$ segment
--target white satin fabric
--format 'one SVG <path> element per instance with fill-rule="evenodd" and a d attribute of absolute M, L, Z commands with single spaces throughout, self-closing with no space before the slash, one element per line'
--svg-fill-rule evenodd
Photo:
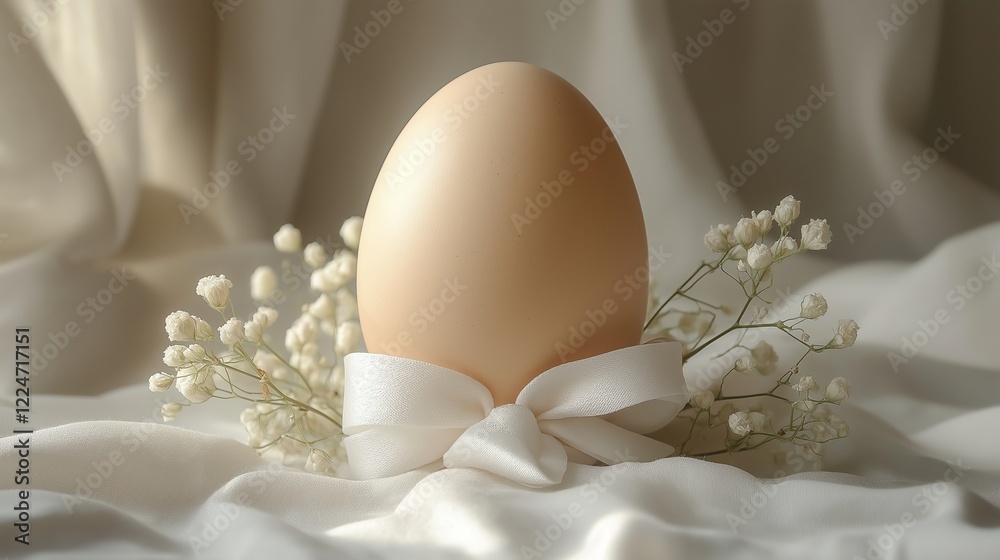
<path fill-rule="evenodd" d="M 434 463 L 450 468 L 470 467 L 484 470 L 530 487 L 545 487 L 561 482 L 571 453 L 576 462 L 614 464 L 626 461 L 651 461 L 672 455 L 672 446 L 641 435 L 665 426 L 687 402 L 686 382 L 681 369 L 681 348 L 678 342 L 656 342 L 618 350 L 556 366 L 534 378 L 520 393 L 514 403 L 495 407 L 490 391 L 478 381 L 453 370 L 425 362 L 386 355 L 354 352 L 345 359 L 344 431 L 351 472 L 362 479 L 392 476 Z"/>
<path fill-rule="evenodd" d="M 13 328 L 28 325 L 51 358 L 32 378 L 31 548 L 14 543 L 16 438 L 0 438 L 0 558 L 463 558 L 608 558 L 996 560 L 1000 534 L 1000 367 L 1000 279 L 971 281 L 1000 249 L 1000 75 L 995 71 L 1000 3 L 892 0 L 775 2 L 599 0 L 405 1 L 403 11 L 349 62 L 342 50 L 388 1 L 67 0 L 16 52 L 8 39 L 50 1 L 0 0 L 0 360 L 9 369 Z M 679 285 L 707 253 L 700 238 L 710 224 L 731 223 L 792 193 L 803 200 L 803 217 L 828 218 L 835 234 L 829 250 L 792 259 L 776 274 L 776 303 L 793 312 L 803 294 L 822 292 L 831 312 L 813 326 L 814 340 L 829 335 L 839 318 L 854 318 L 862 326 L 855 349 L 812 356 L 802 370 L 822 383 L 840 374 L 852 383 L 852 396 L 839 411 L 853 433 L 825 450 L 825 473 L 804 472 L 761 456 L 668 459 L 603 467 L 569 462 L 561 483 L 536 490 L 479 469 L 422 469 L 382 479 L 344 480 L 284 470 L 274 472 L 247 447 L 236 400 L 190 407 L 170 426 L 157 417 L 161 396 L 146 389 L 147 376 L 162 369 L 163 317 L 176 309 L 208 314 L 193 288 L 199 277 L 222 273 L 233 279 L 236 308 L 249 313 L 248 278 L 258 264 L 281 265 L 268 239 L 286 221 L 302 227 L 304 240 L 335 238 L 342 219 L 362 212 L 384 156 L 409 116 L 439 87 L 472 67 L 500 60 L 523 60 L 549 68 L 576 85 L 605 117 L 627 124 L 619 140 L 639 190 L 650 245 L 672 255 L 652 268 L 661 294 Z M 186 223 L 178 209 L 233 158 L 247 165 L 208 206 Z M 772 136 L 781 146 L 736 193 L 723 199 L 716 186 Z M 51 168 L 107 116 L 116 126 L 61 182 Z M 285 105 L 296 118 L 248 164 L 238 147 Z M 833 96 L 787 139 L 774 126 L 824 83 Z M 735 18 L 680 72 L 671 55 L 685 51 L 726 8 Z M 169 74 L 124 119 L 112 105 L 158 67 Z M 94 316 L 77 313 L 124 269 L 133 280 Z M 961 137 L 924 170 L 913 162 L 948 125 Z M 13 429 L 14 375 L 0 376 L 0 435 Z M 708 284 L 703 298 L 740 304 L 727 283 Z M 907 339 L 923 345 L 894 368 L 888 359 Z M 877 203 L 897 178 L 908 188 L 880 213 Z M 771 338 L 784 364 L 796 355 L 794 342 Z M 692 385 L 708 370 L 702 359 L 684 366 Z M 545 12 L 562 6 L 573 15 L 552 25 Z M 307 300 L 307 286 L 288 291 L 295 305 Z M 879 21 L 903 23 L 884 37 Z M 978 290 L 968 299 L 955 289 L 970 284 Z M 929 323 L 944 308 L 948 324 Z M 75 336 L 64 335 L 71 320 L 81 328 Z M 864 232 L 848 237 L 846 223 Z"/>

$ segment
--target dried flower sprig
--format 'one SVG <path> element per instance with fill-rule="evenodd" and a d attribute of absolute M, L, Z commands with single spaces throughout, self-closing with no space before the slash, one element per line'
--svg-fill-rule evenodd
<path fill-rule="evenodd" d="M 797 454 L 818 469 L 821 464 L 823 443 L 848 436 L 848 424 L 830 412 L 829 405 L 839 405 L 849 395 L 850 387 L 842 376 L 831 381 L 821 395 L 812 376 L 797 377 L 805 357 L 828 350 L 848 348 L 854 344 L 859 327 L 854 320 L 841 320 L 834 335 L 824 344 L 813 344 L 801 324 L 825 316 L 829 304 L 821 294 L 806 294 L 795 317 L 774 318 L 767 296 L 777 267 L 784 261 L 802 252 L 826 249 L 832 238 L 827 221 L 814 219 L 801 226 L 798 241 L 790 233 L 800 213 L 800 201 L 788 195 L 772 211 L 764 210 L 740 219 L 734 227 L 726 224 L 711 227 L 704 238 L 705 245 L 718 256 L 704 262 L 663 302 L 654 300 L 654 310 L 645 327 L 656 335 L 675 338 L 684 345 L 684 362 L 709 349 L 713 349 L 712 361 L 725 364 L 720 370 L 721 378 L 702 377 L 680 417 L 691 422 L 686 437 L 677 447 L 678 453 L 704 457 L 756 449 L 771 442 L 790 443 Z M 768 329 L 778 331 L 799 342 L 805 352 L 772 383 L 769 389 L 745 393 L 727 392 L 725 383 L 733 372 L 743 376 L 753 371 L 765 376 L 777 373 L 779 358 L 772 345 L 761 339 L 751 346 L 747 335 Z M 692 290 L 705 278 L 714 273 L 722 273 L 738 285 L 745 299 L 738 312 L 696 296 Z M 724 442 L 723 448 L 698 451 L 690 450 L 691 441 L 712 439 L 713 435 Z M 763 405 L 773 403 L 788 410 L 777 423 L 774 411 Z M 720 316 L 736 316 L 727 327 L 716 328 Z M 787 451 L 781 450 L 778 457 L 787 461 Z M 777 233 L 775 240 L 768 242 L 768 233 Z M 750 308 L 757 301 L 760 307 Z"/>
<path fill-rule="evenodd" d="M 159 372 L 149 378 L 150 391 L 165 392 L 175 385 L 187 402 L 165 402 L 160 409 L 165 421 L 174 420 L 184 407 L 215 399 L 242 399 L 252 404 L 239 416 L 248 433 L 248 444 L 264 456 L 314 472 L 333 475 L 346 460 L 342 444 L 343 356 L 358 349 L 362 340 L 356 298 L 349 285 L 356 275 L 356 251 L 363 221 L 356 217 L 348 219 L 339 231 L 343 244 L 312 242 L 303 249 L 301 232 L 290 224 L 281 227 L 273 239 L 276 250 L 285 253 L 302 253 L 304 269 L 285 259 L 282 278 L 291 279 L 287 291 L 293 291 L 302 283 L 297 274 L 307 271 L 311 289 L 319 294 L 314 301 L 303 303 L 300 314 L 286 331 L 283 341 L 287 357 L 273 348 L 267 330 L 278 320 L 278 310 L 263 304 L 245 320 L 239 318 L 229 294 L 234 283 L 223 275 L 201 278 L 195 290 L 219 315 L 222 323 L 215 331 L 208 322 L 185 311 L 175 311 L 166 317 L 165 330 L 171 342 L 188 343 L 170 345 L 164 352 L 163 362 L 175 373 Z M 283 301 L 288 298 L 277 273 L 269 266 L 258 267 L 250 277 L 250 296 L 260 304 Z"/>

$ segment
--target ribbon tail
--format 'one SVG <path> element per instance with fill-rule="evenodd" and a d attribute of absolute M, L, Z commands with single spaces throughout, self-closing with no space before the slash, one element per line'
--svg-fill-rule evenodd
<path fill-rule="evenodd" d="M 608 465 L 624 462 L 646 462 L 668 457 L 674 453 L 674 447 L 670 445 L 636 433 L 615 425 L 599 417 L 579 417 L 542 421 L 538 423 L 542 432 L 554 436 L 568 445 Z"/>

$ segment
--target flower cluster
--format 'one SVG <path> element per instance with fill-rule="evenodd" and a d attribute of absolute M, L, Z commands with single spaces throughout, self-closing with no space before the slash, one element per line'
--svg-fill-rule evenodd
<path fill-rule="evenodd" d="M 701 377 L 702 386 L 695 386 L 689 402 L 680 416 L 690 422 L 685 438 L 677 446 L 679 453 L 702 457 L 756 449 L 771 442 L 784 442 L 792 447 L 779 450 L 777 457 L 786 462 L 793 452 L 817 468 L 821 467 L 823 443 L 849 435 L 848 424 L 832 413 L 830 407 L 842 403 L 851 390 L 845 378 L 836 377 L 822 389 L 812 376 L 799 376 L 801 364 L 809 354 L 854 346 L 859 328 L 854 320 L 841 320 L 832 336 L 821 344 L 814 344 L 802 324 L 827 315 L 828 301 L 819 293 L 807 294 L 788 317 L 777 317 L 766 297 L 773 284 L 774 272 L 783 261 L 803 252 L 827 249 L 832 234 L 826 220 L 813 219 L 800 226 L 798 240 L 791 233 L 802 208 L 799 201 L 788 195 L 772 210 L 763 210 L 742 218 L 735 225 L 723 224 L 711 227 L 704 237 L 705 245 L 717 256 L 702 263 L 672 295 L 657 305 L 646 327 L 657 335 L 675 338 L 684 344 L 684 362 L 711 348 L 713 362 L 721 365 L 719 378 Z M 713 273 L 722 273 L 739 286 L 745 303 L 737 312 L 725 305 L 714 305 L 696 296 L 692 289 L 702 280 Z M 779 357 L 773 346 L 758 336 L 769 328 L 794 339 L 804 349 L 802 354 L 790 367 L 779 369 Z M 727 391 L 726 382 L 732 374 L 743 375 L 777 376 L 768 387 L 748 392 Z M 722 448 L 692 451 L 689 445 L 715 439 Z M 730 325 L 720 328 L 716 324 L 720 317 L 736 315 Z"/>
<path fill-rule="evenodd" d="M 250 277 L 250 295 L 260 306 L 250 315 L 240 319 L 230 296 L 234 283 L 223 275 L 202 277 L 194 291 L 218 314 L 222 324 L 214 329 L 208 321 L 184 311 L 175 311 L 165 318 L 165 331 L 172 344 L 165 349 L 162 362 L 174 372 L 159 372 L 149 377 L 149 390 L 162 393 L 175 386 L 186 401 L 166 402 L 160 409 L 165 421 L 174 420 L 184 407 L 214 399 L 242 399 L 251 404 L 239 416 L 248 433 L 248 444 L 260 453 L 283 463 L 319 473 L 334 474 L 346 461 L 342 441 L 343 357 L 362 345 L 356 298 L 349 285 L 355 277 L 362 218 L 349 218 L 339 232 L 344 247 L 322 242 L 309 243 L 303 250 L 301 232 L 291 225 L 282 226 L 273 238 L 275 248 L 281 253 L 300 253 L 314 293 L 302 304 L 301 311 L 284 333 L 283 353 L 275 348 L 268 329 L 277 323 L 279 312 L 268 304 L 285 300 L 299 283 L 283 286 L 276 271 L 268 266 L 258 267 Z M 299 271 L 287 259 L 283 264 L 285 272 Z"/>

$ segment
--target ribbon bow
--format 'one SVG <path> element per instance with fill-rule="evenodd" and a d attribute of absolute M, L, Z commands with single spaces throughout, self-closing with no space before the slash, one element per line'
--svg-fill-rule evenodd
<path fill-rule="evenodd" d="M 533 379 L 521 392 L 514 403 L 495 407 L 489 390 L 473 378 L 450 369 L 420 361 L 381 354 L 353 353 L 345 357 L 345 393 L 343 422 L 345 443 L 352 472 L 362 479 L 393 476 L 443 460 L 444 467 L 469 467 L 485 470 L 527 486 L 540 487 L 560 483 L 569 462 L 614 464 L 625 461 L 650 461 L 672 455 L 673 447 L 642 435 L 665 426 L 688 401 L 681 366 L 680 343 L 669 341 L 634 346 L 553 367 Z"/>

